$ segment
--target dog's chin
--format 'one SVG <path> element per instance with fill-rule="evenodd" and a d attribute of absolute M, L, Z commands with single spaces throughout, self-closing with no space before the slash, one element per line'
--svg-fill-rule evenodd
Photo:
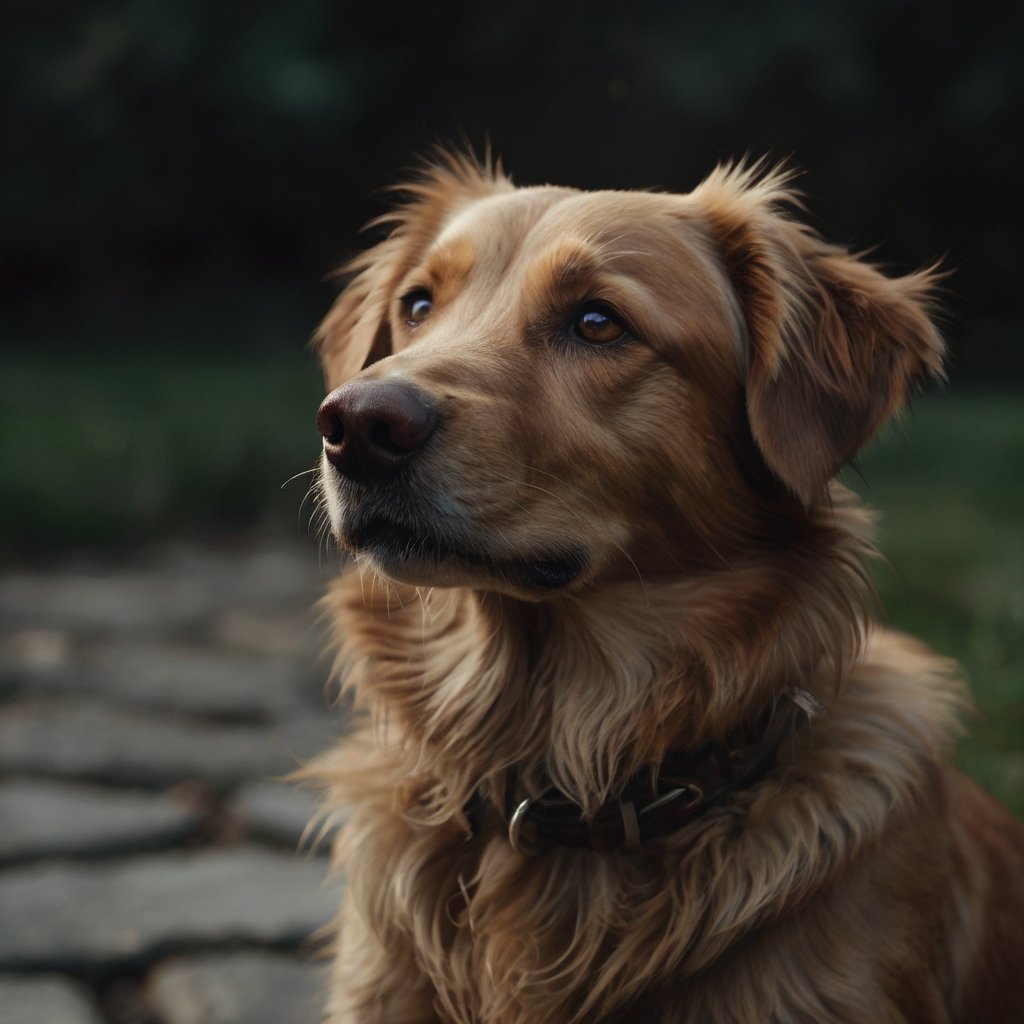
<path fill-rule="evenodd" d="M 500 591 L 537 599 L 565 591 L 583 579 L 587 563 L 585 552 L 577 545 L 545 546 L 538 551 L 521 557 L 499 556 L 489 551 L 485 544 L 475 545 L 462 539 L 444 537 L 424 526 L 409 526 L 378 515 L 349 524 L 342 532 L 342 543 L 352 554 L 367 558 L 381 573 L 397 582 L 419 586 L 445 587 L 466 586 Z"/>

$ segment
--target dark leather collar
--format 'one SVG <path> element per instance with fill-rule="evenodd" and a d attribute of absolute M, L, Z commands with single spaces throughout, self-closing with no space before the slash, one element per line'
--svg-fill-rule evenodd
<path fill-rule="evenodd" d="M 603 805 L 588 819 L 579 804 L 553 786 L 533 799 L 520 790 L 514 769 L 507 772 L 501 819 L 510 844 L 517 852 L 535 853 L 553 845 L 607 850 L 625 847 L 638 849 L 655 840 L 672 835 L 735 792 L 762 780 L 774 765 L 779 743 L 794 729 L 801 710 L 809 718 L 821 708 L 816 699 L 804 690 L 790 690 L 774 701 L 756 719 L 725 742 L 710 742 L 694 750 L 671 752 L 659 765 L 651 766 L 629 778 L 617 798 Z M 496 809 L 496 803 L 480 791 L 465 810 L 474 834 L 481 831 L 488 809 Z"/>

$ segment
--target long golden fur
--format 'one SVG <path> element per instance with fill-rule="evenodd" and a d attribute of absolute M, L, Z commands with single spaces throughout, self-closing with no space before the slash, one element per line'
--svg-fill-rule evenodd
<path fill-rule="evenodd" d="M 348 814 L 335 856 L 347 879 L 327 1018 L 331 1023 L 452 1021 L 464 1024 L 571 1024 L 575 1022 L 999 1022 L 1024 1021 L 1024 828 L 947 763 L 957 717 L 968 699 L 951 666 L 915 641 L 872 625 L 865 600 L 872 519 L 833 477 L 923 377 L 940 374 L 943 346 L 929 315 L 934 273 L 891 278 L 800 224 L 785 173 L 721 167 L 688 195 L 515 188 L 501 170 L 453 156 L 426 172 L 387 221 L 388 236 L 350 265 L 351 281 L 323 323 L 318 340 L 333 411 L 346 381 L 414 387 L 437 417 L 383 479 L 348 479 L 325 454 L 320 485 L 336 537 L 355 557 L 327 600 L 361 725 L 309 770 L 326 789 L 327 813 Z M 508 769 L 533 796 L 554 784 L 590 816 L 634 773 L 676 751 L 723 739 L 793 686 L 821 707 L 787 734 L 769 774 L 669 836 L 639 849 L 514 851 L 499 812 Z M 494 809 L 475 829 L 466 810 L 481 793 Z M 587 337 L 580 310 L 597 310 L 598 338 Z M 342 436 L 327 423 L 326 450 Z"/>

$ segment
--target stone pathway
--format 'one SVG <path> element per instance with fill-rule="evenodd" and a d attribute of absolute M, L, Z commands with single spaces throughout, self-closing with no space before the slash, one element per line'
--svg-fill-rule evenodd
<path fill-rule="evenodd" d="M 162 546 L 117 563 L 84 561 L 57 569 L 0 571 L 0 1024 L 317 1024 L 326 968 L 316 959 L 317 935 L 337 907 L 339 882 L 327 880 L 326 848 L 311 849 L 305 830 L 314 812 L 312 795 L 278 780 L 345 730 L 345 712 L 329 709 L 325 691 L 329 663 L 312 607 L 335 567 L 307 541 L 292 545 Z"/>

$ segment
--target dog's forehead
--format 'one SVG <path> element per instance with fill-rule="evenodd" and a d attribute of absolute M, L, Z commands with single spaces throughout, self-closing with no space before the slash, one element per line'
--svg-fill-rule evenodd
<path fill-rule="evenodd" d="M 435 240 L 436 248 L 442 248 L 468 241 L 478 248 L 484 247 L 493 255 L 500 255 L 502 250 L 513 250 L 520 245 L 525 237 L 553 206 L 578 193 L 571 189 L 546 186 L 519 188 L 474 199 L 456 209 L 447 221 Z"/>
<path fill-rule="evenodd" d="M 587 254 L 598 260 L 613 260 L 624 273 L 669 261 L 680 270 L 690 265 L 707 264 L 708 237 L 703 220 L 689 197 L 662 193 L 603 191 L 586 192 L 550 186 L 517 189 L 473 200 L 455 211 L 436 238 L 430 256 L 450 267 L 452 254 L 458 253 L 458 264 L 468 273 L 486 263 L 489 276 L 503 273 L 517 264 L 525 270 L 531 263 L 548 263 Z"/>

